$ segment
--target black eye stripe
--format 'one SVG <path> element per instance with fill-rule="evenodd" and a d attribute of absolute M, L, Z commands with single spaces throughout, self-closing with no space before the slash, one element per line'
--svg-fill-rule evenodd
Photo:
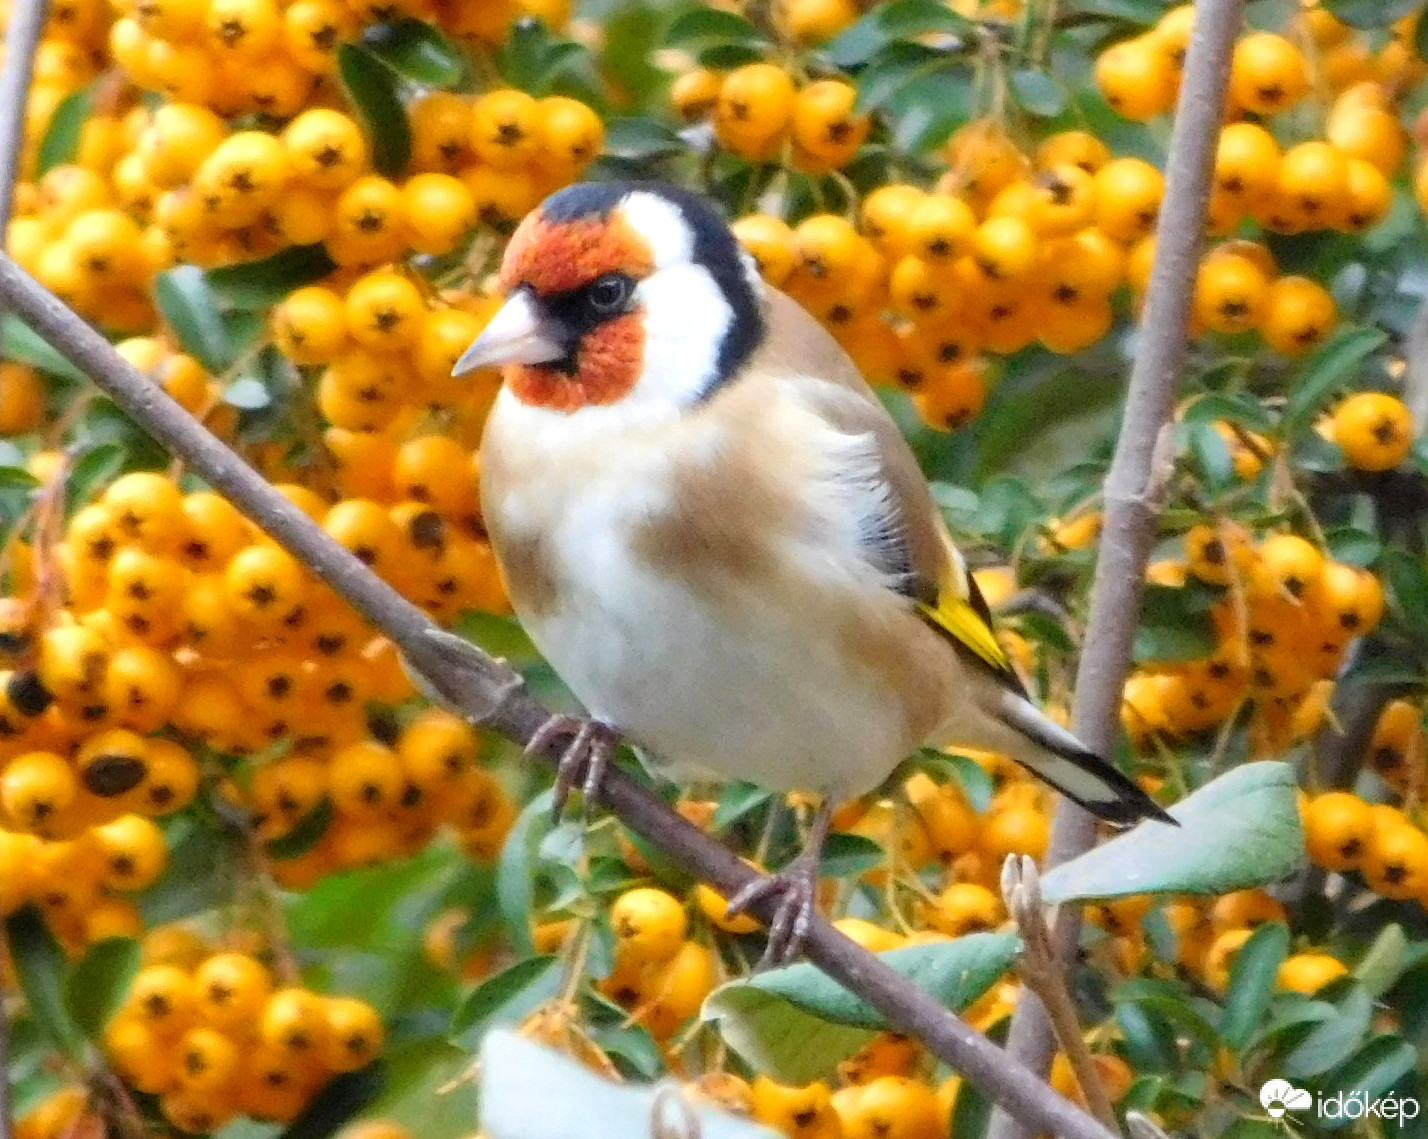
<path fill-rule="evenodd" d="M 609 273 L 575 289 L 554 292 L 538 293 L 528 285 L 523 285 L 541 311 L 547 328 L 559 336 L 565 355 L 550 366 L 571 375 L 577 370 L 579 345 L 587 334 L 601 325 L 630 311 L 636 281 L 625 273 Z"/>

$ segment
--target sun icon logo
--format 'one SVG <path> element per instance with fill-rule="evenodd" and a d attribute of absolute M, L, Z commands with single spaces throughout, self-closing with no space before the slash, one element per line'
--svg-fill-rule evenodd
<path fill-rule="evenodd" d="M 1310 1107 L 1312 1103 L 1312 1096 L 1308 1090 L 1295 1088 L 1288 1080 L 1274 1079 L 1262 1086 L 1259 1096 L 1262 1105 L 1272 1119 L 1279 1120 L 1289 1111 L 1297 1111 Z"/>

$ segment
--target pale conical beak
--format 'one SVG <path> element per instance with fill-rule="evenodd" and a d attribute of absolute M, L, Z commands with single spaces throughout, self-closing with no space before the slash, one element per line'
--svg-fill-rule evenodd
<path fill-rule="evenodd" d="M 529 291 L 522 289 L 514 292 L 482 332 L 455 363 L 452 374 L 458 377 L 479 369 L 497 367 L 507 364 L 541 364 L 560 360 L 568 351 L 544 320 Z"/>

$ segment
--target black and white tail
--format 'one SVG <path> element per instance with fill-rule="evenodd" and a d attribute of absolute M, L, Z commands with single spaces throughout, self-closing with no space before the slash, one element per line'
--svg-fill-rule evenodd
<path fill-rule="evenodd" d="M 1180 825 L 1144 791 L 1109 762 L 1089 750 L 1070 732 L 1047 717 L 1026 698 L 1008 689 L 1003 689 L 999 710 L 1001 720 L 1037 746 L 1033 754 L 1016 754 L 1016 759 L 1059 791 L 1099 818 L 1120 826 L 1130 826 L 1144 819 L 1152 819 L 1173 825 Z"/>

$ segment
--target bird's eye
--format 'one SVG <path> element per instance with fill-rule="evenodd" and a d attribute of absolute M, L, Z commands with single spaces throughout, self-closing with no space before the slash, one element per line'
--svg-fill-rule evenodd
<path fill-rule="evenodd" d="M 588 287 L 587 296 L 590 305 L 595 312 L 601 315 L 611 315 L 621 310 L 627 301 L 634 284 L 629 277 L 620 273 L 611 273 L 599 278 Z"/>

